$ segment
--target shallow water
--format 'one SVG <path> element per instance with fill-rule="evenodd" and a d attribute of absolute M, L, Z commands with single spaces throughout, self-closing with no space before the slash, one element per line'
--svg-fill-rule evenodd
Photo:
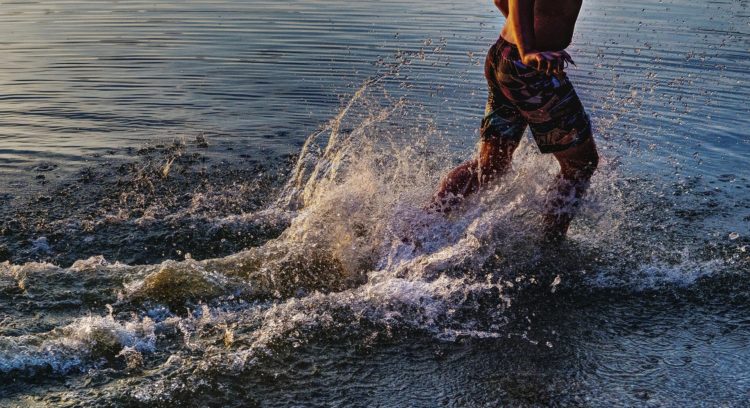
<path fill-rule="evenodd" d="M 748 1 L 586 2 L 571 52 L 579 67 L 569 73 L 593 119 L 603 162 L 568 242 L 554 249 L 539 244 L 539 209 L 557 166 L 528 142 L 519 149 L 512 174 L 447 218 L 421 210 L 442 173 L 472 153 L 485 96 L 481 63 L 502 22 L 490 3 L 305 1 L 285 2 L 33 2 L 6 4 L 1 15 L 7 59 L 0 72 L 7 90 L 2 100 L 0 261 L 0 336 L 0 405 L 41 406 L 705 406 L 747 406 L 750 393 L 750 289 L 746 277 L 750 262 L 750 175 L 745 160 L 750 150 L 747 74 L 750 70 L 750 9 Z"/>

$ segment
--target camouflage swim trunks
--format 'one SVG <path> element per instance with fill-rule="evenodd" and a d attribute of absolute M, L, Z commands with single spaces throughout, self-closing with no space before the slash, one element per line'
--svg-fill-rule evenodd
<path fill-rule="evenodd" d="M 481 132 L 482 139 L 489 141 L 501 139 L 519 142 L 528 124 L 541 153 L 559 152 L 582 143 L 592 136 L 590 120 L 570 81 L 564 73 L 557 76 L 547 74 L 522 63 L 519 51 L 515 45 L 506 41 L 501 37 L 488 52 L 485 67 L 485 74 L 489 87 L 489 95 Z"/>

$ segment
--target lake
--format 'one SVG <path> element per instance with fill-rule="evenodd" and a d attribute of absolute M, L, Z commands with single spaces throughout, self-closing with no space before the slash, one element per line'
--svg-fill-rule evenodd
<path fill-rule="evenodd" d="M 577 65 L 567 71 L 591 117 L 602 162 L 566 243 L 551 247 L 539 239 L 542 201 L 558 167 L 525 136 L 510 174 L 448 217 L 422 210 L 442 175 L 474 152 L 487 95 L 483 69 L 485 56 L 505 21 L 490 1 L 345 2 L 336 0 L 244 1 L 64 1 L 8 2 L 0 13 L 4 62 L 0 67 L 0 346 L 0 406 L 747 406 L 750 402 L 750 173 L 747 162 L 750 151 L 750 2 L 744 0 L 584 2 L 570 52 Z"/>

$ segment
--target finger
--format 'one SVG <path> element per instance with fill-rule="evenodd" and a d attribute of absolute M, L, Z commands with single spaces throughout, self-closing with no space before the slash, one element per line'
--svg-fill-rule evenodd
<path fill-rule="evenodd" d="M 569 54 L 565 51 L 562 51 L 559 53 L 560 55 L 561 66 L 564 66 L 567 62 L 572 60 Z"/>
<path fill-rule="evenodd" d="M 558 79 L 563 80 L 565 77 L 565 75 L 566 61 L 561 61 L 561 65 L 558 71 Z"/>
<path fill-rule="evenodd" d="M 543 59 L 536 55 L 533 61 L 534 63 L 534 68 L 538 70 L 541 70 L 543 65 Z"/>
<path fill-rule="evenodd" d="M 544 58 L 544 72 L 546 72 L 548 76 L 549 75 L 551 70 L 555 68 L 555 58 L 554 53 L 548 52 L 543 52 L 542 55 Z"/>
<path fill-rule="evenodd" d="M 571 60 L 570 55 L 564 50 L 562 50 L 555 53 L 560 62 L 560 66 L 564 68 L 565 64 L 569 61 Z"/>
<path fill-rule="evenodd" d="M 561 71 L 564 67 L 564 62 L 562 54 L 556 53 L 555 58 L 553 61 L 553 72 L 557 72 Z"/>
<path fill-rule="evenodd" d="M 570 55 L 566 52 L 566 61 L 567 61 L 571 64 L 575 66 L 576 66 L 575 62 L 574 61 Z"/>
<path fill-rule="evenodd" d="M 557 71 L 558 63 L 558 58 L 557 53 L 553 52 L 548 52 L 544 54 L 546 59 L 547 64 L 546 73 L 548 76 L 552 74 L 556 69 Z"/>

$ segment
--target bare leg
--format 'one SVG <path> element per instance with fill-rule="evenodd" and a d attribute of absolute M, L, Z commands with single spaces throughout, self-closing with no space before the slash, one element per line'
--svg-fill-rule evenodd
<path fill-rule="evenodd" d="M 437 192 L 434 196 L 430 208 L 444 212 L 449 212 L 452 206 L 456 204 L 466 197 L 476 192 L 485 184 L 506 173 L 510 167 L 513 154 L 519 143 L 515 141 L 500 139 L 480 141 L 478 156 L 458 166 L 444 177 Z"/>
<path fill-rule="evenodd" d="M 560 165 L 561 169 L 555 183 L 549 191 L 545 207 L 544 222 L 544 232 L 547 239 L 556 241 L 563 239 L 589 184 L 590 179 L 597 167 L 599 159 L 594 140 L 591 136 L 587 141 L 579 145 L 554 154 Z"/>

